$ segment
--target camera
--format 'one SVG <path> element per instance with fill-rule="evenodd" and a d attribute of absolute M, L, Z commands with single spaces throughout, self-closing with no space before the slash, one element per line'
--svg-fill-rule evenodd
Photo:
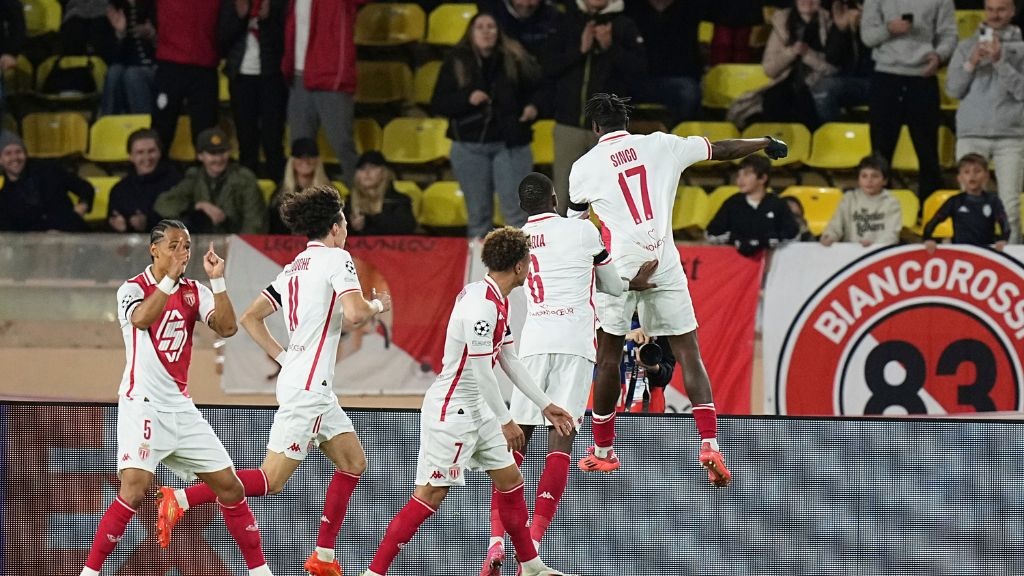
<path fill-rule="evenodd" d="M 653 366 L 658 364 L 662 361 L 663 355 L 662 349 L 655 342 L 649 342 L 642 345 L 638 350 L 638 357 L 641 363 L 647 366 Z"/>

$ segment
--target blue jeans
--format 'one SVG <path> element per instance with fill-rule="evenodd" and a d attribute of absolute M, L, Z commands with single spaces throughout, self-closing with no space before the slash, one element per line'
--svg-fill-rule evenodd
<path fill-rule="evenodd" d="M 653 77 L 648 80 L 644 93 L 643 100 L 662 104 L 668 109 L 673 124 L 683 121 L 699 118 L 701 99 L 701 87 L 699 79 L 688 77 Z"/>
<path fill-rule="evenodd" d="M 122 64 L 112 64 L 108 69 L 104 85 L 99 114 L 100 116 L 116 114 L 150 114 L 152 110 L 155 68 L 150 66 L 126 66 Z"/>
<path fill-rule="evenodd" d="M 483 143 L 471 143 L 455 141 L 452 145 L 450 155 L 453 172 L 464 194 L 468 215 L 467 237 L 472 238 L 483 238 L 492 227 L 494 194 L 498 196 L 503 219 L 507 225 L 521 227 L 526 223 L 527 215 L 519 208 L 518 187 L 522 179 L 532 170 L 533 164 L 532 154 L 529 146 L 509 147 L 503 142 Z"/>
<path fill-rule="evenodd" d="M 822 123 L 836 121 L 840 118 L 843 107 L 850 108 L 867 105 L 870 92 L 870 79 L 866 77 L 840 76 L 833 76 L 823 78 L 817 82 L 811 91 L 818 117 Z"/>

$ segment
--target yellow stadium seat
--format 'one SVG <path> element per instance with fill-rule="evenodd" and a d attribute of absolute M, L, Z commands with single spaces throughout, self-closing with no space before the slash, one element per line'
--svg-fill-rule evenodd
<path fill-rule="evenodd" d="M 411 71 L 408 65 L 401 62 L 383 61 L 357 61 L 357 87 L 355 97 L 356 102 L 362 104 L 384 104 L 407 101 L 411 98 L 413 84 Z"/>
<path fill-rule="evenodd" d="M 902 126 L 895 151 L 893 156 L 892 167 L 895 170 L 911 172 L 915 173 L 919 171 L 919 161 L 907 126 Z M 955 136 L 949 126 L 941 125 L 938 134 L 939 158 L 940 167 L 951 168 L 956 164 L 955 153 Z"/>
<path fill-rule="evenodd" d="M 466 226 L 468 222 L 468 214 L 463 195 L 458 183 L 454 181 L 437 181 L 424 190 L 422 199 L 420 223 L 425 226 L 432 227 L 459 227 Z"/>
<path fill-rule="evenodd" d="M 695 186 L 678 186 L 673 211 L 672 227 L 674 231 L 686 231 L 692 233 L 703 230 L 707 223 L 708 219 L 707 213 L 709 204 L 708 196 L 702 188 Z"/>
<path fill-rule="evenodd" d="M 704 77 L 702 85 L 702 102 L 705 107 L 716 109 L 727 109 L 736 98 L 747 92 L 767 85 L 770 81 L 760 64 L 720 64 L 710 68 Z"/>
<path fill-rule="evenodd" d="M 418 42 L 423 39 L 426 16 L 422 8 L 415 3 L 372 3 L 362 6 L 357 15 L 355 33 L 355 43 L 360 46 L 395 46 L 408 43 Z"/>
<path fill-rule="evenodd" d="M 698 29 L 698 38 L 700 44 L 709 45 L 711 44 L 714 33 L 714 24 L 709 21 L 700 21 Z"/>
<path fill-rule="evenodd" d="M 919 199 L 915 193 L 908 189 L 893 189 L 889 192 L 899 201 L 901 208 L 903 229 L 914 230 L 917 224 L 917 217 L 920 207 L 920 203 Z"/>
<path fill-rule="evenodd" d="M 127 143 L 130 134 L 138 129 L 149 128 L 151 124 L 151 116 L 147 114 L 139 114 L 135 115 L 111 115 L 101 117 L 95 121 L 89 130 L 89 148 L 85 155 L 86 159 L 95 162 L 127 162 L 129 158 Z"/>
<path fill-rule="evenodd" d="M 792 196 L 800 200 L 809 229 L 813 235 L 818 236 L 822 233 L 838 207 L 843 195 L 842 191 L 836 188 L 805 186 L 789 186 L 779 195 L 783 197 Z"/>
<path fill-rule="evenodd" d="M 549 165 L 553 164 L 554 158 L 554 151 L 553 132 L 555 123 L 554 120 L 546 119 L 536 121 L 532 126 L 532 136 L 531 149 L 534 165 Z"/>
<path fill-rule="evenodd" d="M 35 89 L 38 96 L 45 99 L 59 101 L 78 100 L 98 96 L 102 91 L 107 70 L 105 62 L 97 56 L 51 56 L 42 62 L 36 70 Z M 91 66 L 93 79 L 97 90 L 91 93 L 48 94 L 43 92 L 46 81 L 59 59 L 62 69 L 78 67 Z"/>
<path fill-rule="evenodd" d="M 457 43 L 463 36 L 470 20 L 478 11 L 476 4 L 470 3 L 445 3 L 432 10 L 429 16 L 426 40 L 428 44 L 451 46 Z"/>
<path fill-rule="evenodd" d="M 218 99 L 221 104 L 230 103 L 230 82 L 224 71 L 223 67 L 218 69 Z"/>
<path fill-rule="evenodd" d="M 99 223 L 107 221 L 107 215 L 111 190 L 116 183 L 120 181 L 119 177 L 108 177 L 89 177 L 87 179 L 93 187 L 95 191 L 95 195 L 92 209 L 83 217 L 87 223 Z"/>
<path fill-rule="evenodd" d="M 197 155 L 194 145 L 194 139 L 191 128 L 190 118 L 187 116 L 179 116 L 174 138 L 169 150 L 168 155 L 170 159 L 181 162 L 195 162 Z"/>
<path fill-rule="evenodd" d="M 356 118 L 354 122 L 354 131 L 355 145 L 357 153 L 361 154 L 367 151 L 378 151 L 382 148 L 383 133 L 382 129 L 375 119 L 369 118 Z"/>
<path fill-rule="evenodd" d="M 937 80 L 939 84 L 940 98 L 940 109 L 943 111 L 954 111 L 958 109 L 960 101 L 947 93 L 946 83 L 948 74 L 947 68 L 941 68 L 937 74 Z"/>
<path fill-rule="evenodd" d="M 262 193 L 265 203 L 269 205 L 271 198 L 276 190 L 277 188 L 276 184 L 273 180 L 267 179 L 258 179 L 258 185 Z"/>
<path fill-rule="evenodd" d="M 350 194 L 350 191 L 345 184 L 341 181 L 332 181 L 331 183 L 338 192 L 342 200 L 347 200 Z"/>
<path fill-rule="evenodd" d="M 786 142 L 789 149 L 788 156 L 772 161 L 772 166 L 777 167 L 804 163 L 810 157 L 811 141 L 811 133 L 804 124 L 792 123 L 753 123 L 742 132 L 742 138 L 753 138 L 771 136 Z"/>
<path fill-rule="evenodd" d="M 725 185 L 716 187 L 708 197 L 708 201 L 705 215 L 705 219 L 701 228 L 705 229 L 727 199 L 736 194 L 740 193 L 739 187 L 734 185 Z"/>
<path fill-rule="evenodd" d="M 451 142 L 445 135 L 447 128 L 447 120 L 439 118 L 403 118 L 394 118 L 384 127 L 382 152 L 388 161 L 399 164 L 427 164 L 447 159 L 451 148 Z"/>
<path fill-rule="evenodd" d="M 959 41 L 968 38 L 977 32 L 980 25 L 985 19 L 985 10 L 956 10 L 955 13 Z"/>
<path fill-rule="evenodd" d="M 61 112 L 59 113 L 32 113 L 24 117 L 22 123 L 22 134 L 28 154 L 33 157 L 46 158 L 56 158 L 82 154 L 86 151 L 89 127 L 85 119 L 81 114 L 72 112 Z"/>
<path fill-rule="evenodd" d="M 414 103 L 426 106 L 430 105 L 442 62 L 438 60 L 433 60 L 425 63 L 416 69 L 413 82 Z"/>
<path fill-rule="evenodd" d="M 738 138 L 740 133 L 736 126 L 730 122 L 720 121 L 686 121 L 678 124 L 673 128 L 672 133 L 678 136 L 702 136 L 713 142 L 718 140 Z M 699 162 L 693 166 L 699 168 L 709 167 L 722 164 L 722 161 L 713 160 Z"/>
<path fill-rule="evenodd" d="M 414 181 L 402 180 L 395 180 L 394 184 L 396 191 L 410 198 L 412 202 L 412 208 L 414 217 L 419 221 L 423 195 L 424 194 L 420 187 Z"/>
<path fill-rule="evenodd" d="M 935 191 L 925 199 L 922 212 L 921 231 L 923 231 L 923 227 L 928 223 L 947 199 L 960 193 L 960 190 L 947 189 Z M 938 224 L 933 232 L 933 237 L 938 239 L 951 238 L 953 234 L 952 218 L 948 218 Z"/>
<path fill-rule="evenodd" d="M 33 37 L 48 33 L 58 33 L 62 19 L 62 5 L 56 0 L 22 0 L 27 35 Z"/>
<path fill-rule="evenodd" d="M 831 170 L 853 169 L 858 165 L 861 159 L 871 153 L 871 146 L 868 123 L 826 123 L 815 131 L 812 138 L 811 154 L 806 163 L 809 167 Z"/>
<path fill-rule="evenodd" d="M 16 66 L 3 72 L 4 90 L 7 94 L 25 94 L 30 93 L 33 89 L 33 79 L 34 69 L 32 63 L 23 55 L 19 55 L 16 60 Z"/>

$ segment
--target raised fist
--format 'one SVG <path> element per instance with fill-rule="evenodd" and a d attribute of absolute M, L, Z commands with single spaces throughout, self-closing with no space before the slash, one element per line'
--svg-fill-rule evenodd
<path fill-rule="evenodd" d="M 767 157 L 774 160 L 786 157 L 788 154 L 788 147 L 786 143 L 771 136 L 766 136 L 768 143 L 764 150 Z"/>

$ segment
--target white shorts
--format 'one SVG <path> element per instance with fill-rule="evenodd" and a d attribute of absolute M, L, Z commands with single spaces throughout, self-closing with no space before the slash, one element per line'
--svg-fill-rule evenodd
<path fill-rule="evenodd" d="M 698 326 L 691 298 L 686 283 L 669 287 L 659 287 L 640 292 L 628 291 L 617 297 L 598 292 L 595 299 L 599 327 L 606 333 L 623 336 L 629 332 L 634 311 L 638 312 L 640 324 L 648 336 L 670 336 L 681 335 L 694 331 Z"/>
<path fill-rule="evenodd" d="M 549 397 L 554 404 L 563 408 L 572 414 L 578 424 L 582 424 L 588 402 L 593 381 L 595 363 L 586 358 L 570 354 L 534 354 L 521 359 L 534 381 Z M 510 405 L 510 412 L 516 424 L 537 426 L 550 425 L 545 419 L 541 409 L 522 393 L 517 387 L 513 389 Z"/>
<path fill-rule="evenodd" d="M 482 421 L 476 421 L 471 416 L 448 413 L 444 422 L 439 420 L 439 410 L 430 410 L 425 405 L 421 417 L 420 442 L 415 481 L 415 485 L 449 486 L 465 485 L 464 474 L 467 470 L 496 470 L 515 465 L 515 461 L 507 446 L 507 442 L 496 419 L 492 416 Z"/>
<path fill-rule="evenodd" d="M 267 446 L 269 451 L 283 454 L 289 458 L 301 461 L 305 459 L 310 449 L 315 445 L 319 445 L 341 434 L 355 431 L 352 421 L 340 406 L 335 395 L 325 395 L 298 389 L 288 393 L 278 394 L 280 405 L 275 414 Z"/>
<path fill-rule="evenodd" d="M 131 400 L 122 397 L 119 401 L 117 423 L 117 440 L 118 476 L 126 468 L 138 468 L 155 474 L 157 464 L 161 463 L 185 481 L 196 480 L 196 473 L 210 473 L 233 467 L 233 462 L 212 428 L 197 409 L 183 412 L 157 412 L 150 403 L 140 400 Z"/>

